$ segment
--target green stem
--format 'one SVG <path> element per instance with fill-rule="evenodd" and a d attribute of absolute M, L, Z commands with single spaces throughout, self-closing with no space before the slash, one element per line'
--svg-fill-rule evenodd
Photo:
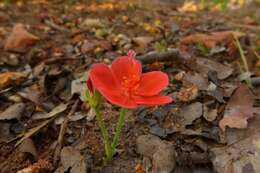
<path fill-rule="evenodd" d="M 95 107 L 94 109 L 96 113 L 96 118 L 99 126 L 101 130 L 102 136 L 104 141 L 105 149 L 106 158 L 108 161 L 112 159 L 112 153 L 111 146 L 109 140 L 109 134 L 104 122 L 102 114 L 100 111 L 99 107 Z"/>
<path fill-rule="evenodd" d="M 244 50 L 243 50 L 241 45 L 237 37 L 234 36 L 236 43 L 236 45 L 239 51 L 240 55 L 244 68 L 246 71 L 246 72 L 250 72 L 249 69 L 246 56 L 245 55 Z M 250 76 L 247 80 L 246 78 L 246 83 L 251 87 L 252 85 Z"/>
<path fill-rule="evenodd" d="M 127 109 L 121 108 L 120 110 L 120 114 L 118 123 L 116 129 L 115 136 L 113 137 L 113 141 L 111 145 L 111 148 L 112 156 L 114 155 L 117 144 L 118 145 L 121 133 L 124 126 L 126 111 L 127 113 Z"/>

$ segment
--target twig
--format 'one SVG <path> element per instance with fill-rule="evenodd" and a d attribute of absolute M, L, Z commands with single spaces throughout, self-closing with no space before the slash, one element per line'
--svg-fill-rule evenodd
<path fill-rule="evenodd" d="M 69 31 L 68 29 L 58 25 L 49 20 L 45 20 L 45 24 L 46 24 L 52 28 L 62 32 L 70 33 L 70 29 Z"/>
<path fill-rule="evenodd" d="M 158 61 L 171 61 L 175 59 L 181 59 L 185 58 L 181 56 L 179 50 L 177 49 L 168 49 L 168 51 L 166 52 L 159 52 L 153 51 L 146 54 L 145 55 L 137 56 L 137 59 L 141 61 L 142 63 L 147 64 L 152 63 Z"/>
<path fill-rule="evenodd" d="M 244 24 L 234 23 L 230 22 L 229 24 L 231 27 L 235 27 L 245 29 L 250 30 L 254 32 L 259 32 L 260 31 L 260 27 L 258 26 Z"/>
<path fill-rule="evenodd" d="M 62 125 L 61 125 L 59 134 L 57 143 L 54 153 L 54 165 L 56 165 L 61 151 L 63 145 L 64 135 L 65 135 L 69 120 L 69 116 L 70 118 L 75 112 L 79 102 L 79 100 L 76 100 L 67 116 L 65 118 Z"/>
<path fill-rule="evenodd" d="M 256 85 L 254 86 L 260 85 L 260 77 L 252 77 L 251 80 L 252 85 Z"/>

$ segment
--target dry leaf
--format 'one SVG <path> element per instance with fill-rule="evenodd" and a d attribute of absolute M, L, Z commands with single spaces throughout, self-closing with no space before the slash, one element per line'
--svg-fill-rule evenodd
<path fill-rule="evenodd" d="M 24 113 L 25 105 L 24 103 L 17 103 L 15 104 L 14 104 L 7 108 L 4 112 L 0 113 L 0 120 L 7 120 L 16 119 L 20 119 L 20 116 L 21 118 L 23 111 Z"/>
<path fill-rule="evenodd" d="M 181 120 L 180 119 L 180 124 L 185 127 L 185 126 L 190 125 L 194 122 L 193 121 L 199 118 L 200 118 L 203 113 L 203 107 L 202 103 L 198 102 L 194 102 L 196 103 L 193 103 L 189 105 L 182 107 L 180 111 L 177 115 Z"/>
<path fill-rule="evenodd" d="M 16 172 L 17 173 L 34 173 L 45 172 L 49 172 L 51 170 L 51 166 L 52 167 L 50 162 L 46 160 L 42 159 L 39 160 L 35 163 L 33 165 L 29 165 L 29 166 L 23 169 Z"/>
<path fill-rule="evenodd" d="M 135 167 L 135 173 L 146 173 L 145 169 L 143 167 L 139 162 Z"/>
<path fill-rule="evenodd" d="M 21 83 L 23 80 L 24 82 L 25 76 L 26 78 L 25 74 L 24 74 L 20 72 L 3 72 L 5 73 L 1 73 L 0 76 L 0 89 L 2 89 L 8 87 L 12 84 L 13 84 L 13 83 L 17 85 Z"/>
<path fill-rule="evenodd" d="M 255 113 L 256 113 L 260 114 L 260 110 L 259 106 L 258 108 L 253 107 L 254 101 L 254 95 L 246 85 L 241 85 L 235 92 L 231 97 L 226 107 L 223 119 L 219 122 L 219 126 L 224 132 L 227 125 L 231 128 L 246 128 L 247 126 L 247 120 L 253 117 Z"/>
<path fill-rule="evenodd" d="M 148 46 L 154 39 L 153 37 L 145 36 L 138 36 L 140 37 L 135 37 L 133 38 L 133 42 L 137 44 L 139 46 L 144 48 Z"/>
<path fill-rule="evenodd" d="M 16 24 L 13 28 L 12 32 L 8 38 L 7 39 L 4 48 L 6 50 L 12 50 L 20 48 L 25 46 L 29 46 L 34 44 L 39 38 L 36 36 L 26 31 L 24 25 L 22 24 Z"/>
<path fill-rule="evenodd" d="M 18 146 L 20 144 L 26 139 L 30 137 L 36 133 L 52 121 L 57 117 L 55 116 L 62 112 L 66 110 L 67 108 L 67 104 L 63 104 L 59 105 L 53 109 L 50 113 L 46 114 L 46 117 L 43 118 L 50 118 L 41 123 L 40 125 L 30 129 L 24 134 L 20 135 L 23 137 L 20 140 L 19 139 L 15 145 L 16 146 Z"/>
<path fill-rule="evenodd" d="M 217 62 L 209 59 L 203 58 L 196 58 L 195 61 L 195 65 L 191 66 L 191 68 L 197 71 L 202 75 L 207 78 L 210 71 L 216 71 L 217 73 L 217 78 L 222 80 L 230 76 L 233 73 L 234 69 L 228 66 Z"/>
<path fill-rule="evenodd" d="M 212 148 L 211 150 L 212 154 L 212 158 L 211 159 L 213 163 L 214 168 L 217 173 L 259 173 L 260 169 L 260 135 L 259 130 L 258 132 L 237 142 L 232 145 L 224 146 L 225 147 Z"/>
<path fill-rule="evenodd" d="M 199 91 L 198 87 L 196 85 L 192 85 L 191 87 L 186 88 L 182 88 L 177 94 L 178 99 L 184 102 L 188 102 L 195 99 L 198 95 L 198 91 Z"/>
<path fill-rule="evenodd" d="M 86 173 L 87 171 L 87 166 L 85 160 L 85 159 L 78 150 L 72 147 L 68 146 L 69 147 L 64 147 L 61 151 L 61 152 L 60 156 L 62 165 L 65 171 L 70 170 L 70 172 L 75 173 Z"/>
<path fill-rule="evenodd" d="M 52 117 L 66 110 L 68 105 L 66 104 L 61 104 L 59 105 L 53 109 L 53 110 L 48 113 L 44 114 L 36 114 L 31 118 L 35 120 L 43 119 L 47 119 Z"/>
<path fill-rule="evenodd" d="M 234 31 L 225 31 L 221 32 L 213 32 L 209 34 L 203 34 L 199 33 L 193 34 L 183 38 L 181 41 L 182 46 L 183 45 L 196 44 L 202 44 L 208 48 L 212 48 L 223 41 L 228 41 L 233 40 L 234 37 L 239 37 L 243 36 L 243 33 Z"/>
<path fill-rule="evenodd" d="M 29 153 L 33 155 L 35 159 L 36 158 L 38 157 L 38 156 L 36 148 L 32 139 L 28 138 L 27 139 L 23 141 L 19 147 L 19 151 L 25 153 Z"/>

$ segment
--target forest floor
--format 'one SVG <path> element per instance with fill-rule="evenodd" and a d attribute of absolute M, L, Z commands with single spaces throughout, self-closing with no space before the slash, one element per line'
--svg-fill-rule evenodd
<path fill-rule="evenodd" d="M 203 8 L 202 4 L 189 2 L 160 0 L 144 1 L 99 1 L 67 3 L 60 0 L 33 0 L 29 1 L 17 1 L 7 4 L 0 2 L 0 173 L 38 173 L 42 172 L 69 173 L 129 173 L 133 172 L 138 173 L 256 173 L 260 172 L 260 107 L 260 5 L 255 2 L 226 9 L 214 7 Z M 143 71 L 161 70 L 169 75 L 170 83 L 164 93 L 173 97 L 174 102 L 164 106 L 154 107 L 141 107 L 127 113 L 125 126 L 116 154 L 111 162 L 105 165 L 103 161 L 104 153 L 100 130 L 95 120 L 95 114 L 84 99 L 84 94 L 89 69 L 93 63 L 101 62 L 109 64 L 118 56 L 127 54 L 130 49 L 135 50 L 138 58 L 143 64 Z M 106 102 L 102 108 L 106 124 L 109 129 L 110 135 L 114 133 L 118 116 L 118 108 Z"/>

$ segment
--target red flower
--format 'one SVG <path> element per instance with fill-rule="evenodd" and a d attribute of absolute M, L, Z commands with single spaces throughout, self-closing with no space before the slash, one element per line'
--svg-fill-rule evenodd
<path fill-rule="evenodd" d="M 95 89 L 97 89 L 106 99 L 112 103 L 122 107 L 129 108 L 135 108 L 140 105 L 148 106 L 152 106 L 166 104 L 172 102 L 172 98 L 168 96 L 163 96 L 159 94 L 168 84 L 168 75 L 160 71 L 155 71 L 142 74 L 142 70 L 141 63 L 135 59 L 135 51 L 129 51 L 127 56 L 122 56 L 115 59 L 112 64 L 111 68 L 106 65 L 102 63 L 94 64 L 90 72 L 90 78 Z"/>

